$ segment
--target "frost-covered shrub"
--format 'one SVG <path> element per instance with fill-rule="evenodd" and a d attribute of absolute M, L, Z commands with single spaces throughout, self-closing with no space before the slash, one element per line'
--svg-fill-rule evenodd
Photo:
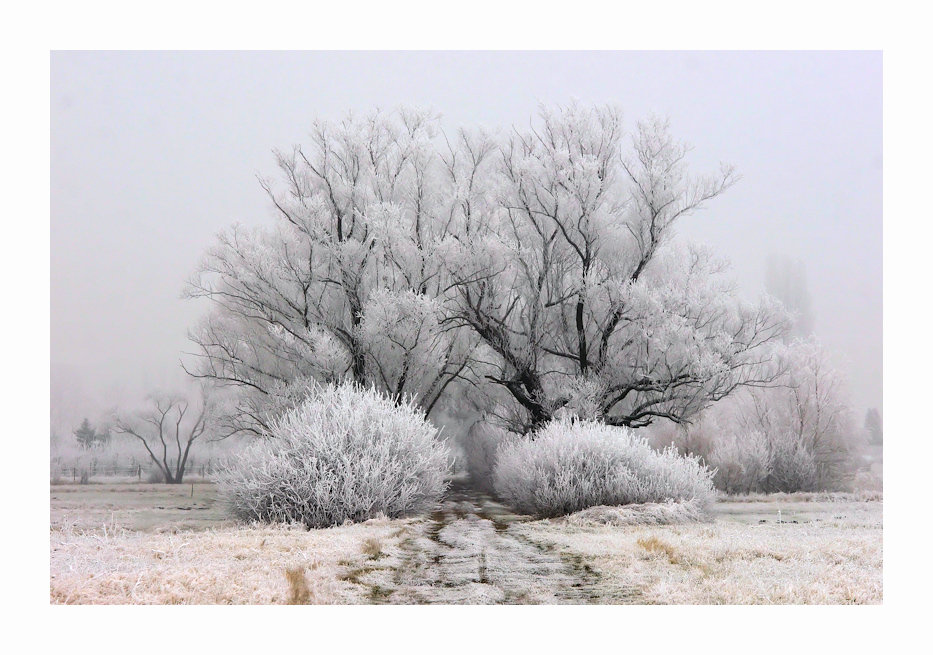
<path fill-rule="evenodd" d="M 399 404 L 374 389 L 347 383 L 337 386 L 317 387 L 307 399 L 273 423 L 269 436 L 249 446 L 218 478 L 221 493 L 234 517 L 246 521 L 302 523 L 310 529 L 366 520 L 382 514 L 392 518 L 423 512 L 435 503 L 444 491 L 448 460 L 447 448 L 436 439 L 436 430 L 409 398 Z"/>
<path fill-rule="evenodd" d="M 731 494 L 747 494 L 760 490 L 771 473 L 773 457 L 767 435 L 759 431 L 752 431 L 739 434 L 732 432 L 721 432 L 703 458 L 716 471 L 714 482 L 718 489 Z"/>
<path fill-rule="evenodd" d="M 621 505 L 695 499 L 707 509 L 714 497 L 711 471 L 696 458 L 680 456 L 672 447 L 659 452 L 628 429 L 608 426 L 599 422 L 576 421 L 566 418 L 553 421 L 536 433 L 506 445 L 500 449 L 495 470 L 495 488 L 500 497 L 518 511 L 545 516 L 559 516 L 600 505 Z"/>
<path fill-rule="evenodd" d="M 717 471 L 714 481 L 717 488 L 728 493 L 844 491 L 850 489 L 855 476 L 858 456 L 867 443 L 866 432 L 857 427 L 847 401 L 844 376 L 831 366 L 827 354 L 816 340 L 791 343 L 786 352 L 787 369 L 778 386 L 744 390 L 710 408 L 701 418 L 685 428 L 659 426 L 652 431 L 655 444 L 672 444 L 682 453 L 698 456 Z"/>
<path fill-rule="evenodd" d="M 770 458 L 770 473 L 763 481 L 762 490 L 768 492 L 823 491 L 841 491 L 849 489 L 857 469 L 856 458 L 867 444 L 867 434 L 857 426 L 848 401 L 845 376 L 831 365 L 828 354 L 816 339 L 793 342 L 788 351 L 789 366 L 783 386 L 769 389 L 750 390 L 738 399 L 739 433 L 759 431 L 766 435 Z"/>

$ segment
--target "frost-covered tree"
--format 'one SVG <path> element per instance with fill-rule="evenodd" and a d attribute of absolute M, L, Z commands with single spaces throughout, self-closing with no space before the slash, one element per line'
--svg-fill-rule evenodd
<path fill-rule="evenodd" d="M 737 179 L 733 168 L 725 165 L 716 176 L 690 176 L 684 160 L 690 148 L 672 138 L 667 122 L 655 119 L 639 124 L 626 149 L 620 111 L 612 107 L 589 109 L 574 104 L 564 109 L 541 108 L 539 123 L 526 132 L 515 132 L 497 144 L 481 171 L 492 180 L 482 200 L 461 211 L 449 262 L 455 294 L 455 322 L 472 330 L 492 354 L 497 371 L 485 378 L 506 391 L 503 415 L 512 428 L 523 432 L 542 425 L 559 413 L 567 412 L 621 426 L 641 427 L 661 417 L 680 423 L 741 386 L 768 384 L 778 375 L 768 345 L 787 330 L 786 315 L 767 300 L 754 304 L 741 301 L 721 276 L 724 264 L 703 249 L 678 250 L 668 247 L 676 223 L 728 189 Z M 480 167 L 469 168 L 472 180 Z"/>
<path fill-rule="evenodd" d="M 765 491 L 812 491 L 838 488 L 854 471 L 854 457 L 865 443 L 865 435 L 857 426 L 848 401 L 845 376 L 831 364 L 828 353 L 816 339 L 791 343 L 787 359 L 790 364 L 780 387 L 750 393 L 747 402 L 740 412 L 740 420 L 747 432 L 758 431 L 768 436 L 772 459 L 769 474 L 764 483 Z"/>
<path fill-rule="evenodd" d="M 88 449 L 98 445 L 104 446 L 110 441 L 110 432 L 105 428 L 95 429 L 90 423 L 88 419 L 84 418 L 80 426 L 74 433 L 75 438 L 78 444 L 84 449 Z"/>
<path fill-rule="evenodd" d="M 314 124 L 311 149 L 277 154 L 283 185 L 262 181 L 275 209 L 276 225 L 253 229 L 236 227 L 222 234 L 186 287 L 188 296 L 211 299 L 214 309 L 191 334 L 201 362 L 193 374 L 241 389 L 228 416 L 257 432 L 300 399 L 311 381 L 332 382 L 348 378 L 399 397 L 410 393 L 429 414 L 453 381 L 469 381 L 513 430 L 524 432 L 564 413 L 630 427 L 644 426 L 661 417 L 680 423 L 741 386 L 769 384 L 777 374 L 767 346 L 786 330 L 785 314 L 775 305 L 742 302 L 722 276 L 724 265 L 705 249 L 670 247 L 674 225 L 728 189 L 738 178 L 727 165 L 716 176 L 690 176 L 685 161 L 689 148 L 673 139 L 666 122 L 655 119 L 638 125 L 628 146 L 618 108 L 588 108 L 573 104 L 565 108 L 542 108 L 537 125 L 505 135 L 463 128 L 453 139 L 439 133 L 434 115 L 409 109 Z"/>
<path fill-rule="evenodd" d="M 150 459 L 160 472 L 165 482 L 169 484 L 181 484 L 192 446 L 211 432 L 214 418 L 214 407 L 204 400 L 203 391 L 199 398 L 190 399 L 182 395 L 154 394 L 149 397 L 144 405 L 134 412 L 115 412 L 113 430 L 116 434 L 125 434 L 138 440 L 144 447 Z"/>
<path fill-rule="evenodd" d="M 187 285 L 186 295 L 211 299 L 214 309 L 190 335 L 198 348 L 199 366 L 192 374 L 240 388 L 230 430 L 267 428 L 272 417 L 298 402 L 311 383 L 352 379 L 398 397 L 413 395 L 428 414 L 451 381 L 466 374 L 476 340 L 468 333 L 445 326 L 444 295 L 447 284 L 437 251 L 448 233 L 449 188 L 442 179 L 443 165 L 436 152 L 437 118 L 427 111 L 403 109 L 391 114 L 376 112 L 335 123 L 319 120 L 313 124 L 311 148 L 276 153 L 281 174 L 278 186 L 273 180 L 261 180 L 275 208 L 275 225 L 251 229 L 235 227 L 220 235 Z"/>
<path fill-rule="evenodd" d="M 84 448 L 90 448 L 95 442 L 97 437 L 96 432 L 87 418 L 85 418 L 79 427 L 74 433 L 75 438 L 80 446 Z"/>

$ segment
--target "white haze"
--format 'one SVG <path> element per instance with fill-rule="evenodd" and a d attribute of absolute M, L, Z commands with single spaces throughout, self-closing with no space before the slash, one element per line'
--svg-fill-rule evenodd
<path fill-rule="evenodd" d="M 670 116 L 674 135 L 695 145 L 690 161 L 694 171 L 716 170 L 720 160 L 735 164 L 744 179 L 705 211 L 681 223 L 680 238 L 706 242 L 731 260 L 735 277 L 747 297 L 763 293 L 769 256 L 799 261 L 805 271 L 816 333 L 850 374 L 853 406 L 862 416 L 868 407 L 882 408 L 882 57 L 880 52 L 717 53 L 535 52 L 186 53 L 58 52 L 51 55 L 51 402 L 53 429 L 70 430 L 83 417 L 120 403 L 132 403 L 152 388 L 185 384 L 179 361 L 190 348 L 185 332 L 207 308 L 179 298 L 182 285 L 217 232 L 234 222 L 252 224 L 269 220 L 269 206 L 255 175 L 276 172 L 271 150 L 304 141 L 313 117 L 339 118 L 343 113 L 406 103 L 431 106 L 443 115 L 448 134 L 461 125 L 524 126 L 535 113 L 538 102 L 619 102 L 625 110 L 627 129 L 653 112 Z"/>

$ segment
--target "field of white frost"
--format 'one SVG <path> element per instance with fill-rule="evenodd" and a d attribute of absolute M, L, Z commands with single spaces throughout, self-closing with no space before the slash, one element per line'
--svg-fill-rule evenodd
<path fill-rule="evenodd" d="M 310 531 L 300 527 L 238 526 L 223 519 L 212 485 L 117 485 L 51 486 L 50 603 L 99 604 L 441 603 L 831 604 L 882 602 L 882 494 L 798 494 L 725 498 L 715 504 L 713 521 L 659 525 L 656 521 L 689 518 L 691 507 L 595 508 L 559 519 L 539 520 L 516 516 L 487 497 L 452 494 L 430 517 L 398 520 L 377 519 L 358 524 Z"/>

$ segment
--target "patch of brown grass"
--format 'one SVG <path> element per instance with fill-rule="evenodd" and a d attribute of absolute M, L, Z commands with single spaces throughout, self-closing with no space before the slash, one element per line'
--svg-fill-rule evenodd
<path fill-rule="evenodd" d="M 371 538 L 364 541 L 362 548 L 362 553 L 372 559 L 379 559 L 379 557 L 383 555 L 382 548 L 382 544 L 380 540 L 376 538 Z"/>
<path fill-rule="evenodd" d="M 289 591 L 287 604 L 294 605 L 301 605 L 308 604 L 311 599 L 311 591 L 303 567 L 292 567 L 285 570 L 286 577 L 289 587 Z"/>
<path fill-rule="evenodd" d="M 677 564 L 681 561 L 675 550 L 672 546 L 652 535 L 646 538 L 641 538 L 637 540 L 637 545 L 651 553 L 662 553 L 667 556 L 668 560 L 671 564 Z"/>

